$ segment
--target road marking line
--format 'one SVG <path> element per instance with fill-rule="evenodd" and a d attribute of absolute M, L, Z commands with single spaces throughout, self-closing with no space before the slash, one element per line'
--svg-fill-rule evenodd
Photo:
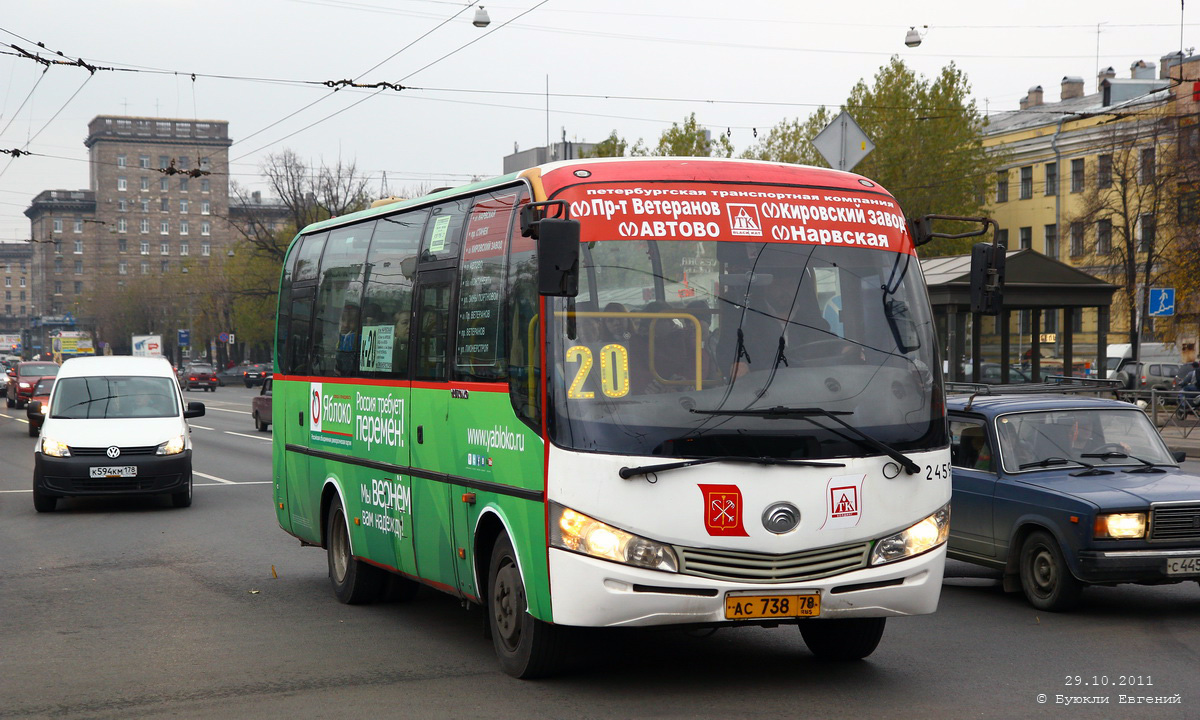
<path fill-rule="evenodd" d="M 261 440 L 269 441 L 273 440 L 271 436 L 255 435 L 246 434 L 238 432 L 230 431 L 223 431 L 227 434 L 243 437 Z"/>
<path fill-rule="evenodd" d="M 219 487 L 233 485 L 251 485 L 272 484 L 274 481 L 244 481 L 238 482 L 223 480 L 217 483 L 194 483 L 194 487 Z M 0 494 L 32 493 L 32 488 L 21 490 L 0 490 Z M 202 474 L 192 471 L 198 475 Z"/>
<path fill-rule="evenodd" d="M 216 481 L 220 483 L 229 484 L 236 484 L 232 481 L 228 480 L 211 475 L 206 474 L 198 471 L 193 470 L 193 474 L 208 479 Z"/>
<path fill-rule="evenodd" d="M 206 407 L 206 410 L 212 410 L 233 413 L 249 415 L 252 412 L 243 410 L 235 410 L 216 407 Z"/>
<path fill-rule="evenodd" d="M 209 430 L 215 430 L 215 428 L 193 424 L 189 423 L 190 427 L 198 429 Z"/>

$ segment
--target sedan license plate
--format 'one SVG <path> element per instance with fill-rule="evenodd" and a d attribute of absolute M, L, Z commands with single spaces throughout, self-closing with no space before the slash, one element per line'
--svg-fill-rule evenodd
<path fill-rule="evenodd" d="M 89 472 L 91 478 L 135 477 L 137 476 L 137 466 L 102 466 L 100 467 L 90 467 Z"/>
<path fill-rule="evenodd" d="M 731 620 L 770 618 L 815 617 L 820 615 L 820 595 L 814 594 L 774 595 L 759 596 L 755 595 L 727 595 L 725 599 L 725 618 Z"/>
<path fill-rule="evenodd" d="M 1200 557 L 1186 557 L 1182 558 L 1168 558 L 1166 562 L 1166 573 L 1169 575 L 1195 575 L 1200 574 Z"/>

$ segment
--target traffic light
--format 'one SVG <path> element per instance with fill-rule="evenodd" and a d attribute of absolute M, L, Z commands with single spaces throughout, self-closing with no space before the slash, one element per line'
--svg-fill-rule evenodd
<path fill-rule="evenodd" d="M 995 316 L 1000 314 L 1003 303 L 1003 289 L 1006 254 L 1006 248 L 1002 245 L 983 242 L 974 245 L 971 253 L 970 286 L 970 294 L 971 312 Z"/>

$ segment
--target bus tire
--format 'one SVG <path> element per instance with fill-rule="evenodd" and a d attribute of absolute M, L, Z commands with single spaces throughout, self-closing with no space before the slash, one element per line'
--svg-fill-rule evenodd
<path fill-rule="evenodd" d="M 517 678 L 528 679 L 545 676 L 557 669 L 561 645 L 561 629 L 553 625 L 536 619 L 529 614 L 526 594 L 515 552 L 507 535 L 501 534 L 495 542 L 489 565 L 487 593 L 490 630 L 494 647 L 502 668 L 509 675 Z"/>
<path fill-rule="evenodd" d="M 348 523 L 340 498 L 334 496 L 328 512 L 326 540 L 329 575 L 335 595 L 339 601 L 345 604 L 368 604 L 378 599 L 385 579 L 383 571 L 357 559 L 352 555 L 349 537 Z"/>
<path fill-rule="evenodd" d="M 806 645 L 813 655 L 824 660 L 845 661 L 860 660 L 870 655 L 877 647 L 885 630 L 886 617 L 872 618 L 828 619 L 803 620 L 798 625 Z"/>

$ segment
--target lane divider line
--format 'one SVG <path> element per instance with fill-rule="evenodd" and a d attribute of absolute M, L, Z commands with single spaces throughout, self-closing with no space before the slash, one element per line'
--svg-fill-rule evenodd
<path fill-rule="evenodd" d="M 207 474 L 197 471 L 193 470 L 193 474 L 207 479 L 217 481 L 218 483 L 229 484 L 237 484 L 232 481 L 228 480 L 215 476 Z"/>

